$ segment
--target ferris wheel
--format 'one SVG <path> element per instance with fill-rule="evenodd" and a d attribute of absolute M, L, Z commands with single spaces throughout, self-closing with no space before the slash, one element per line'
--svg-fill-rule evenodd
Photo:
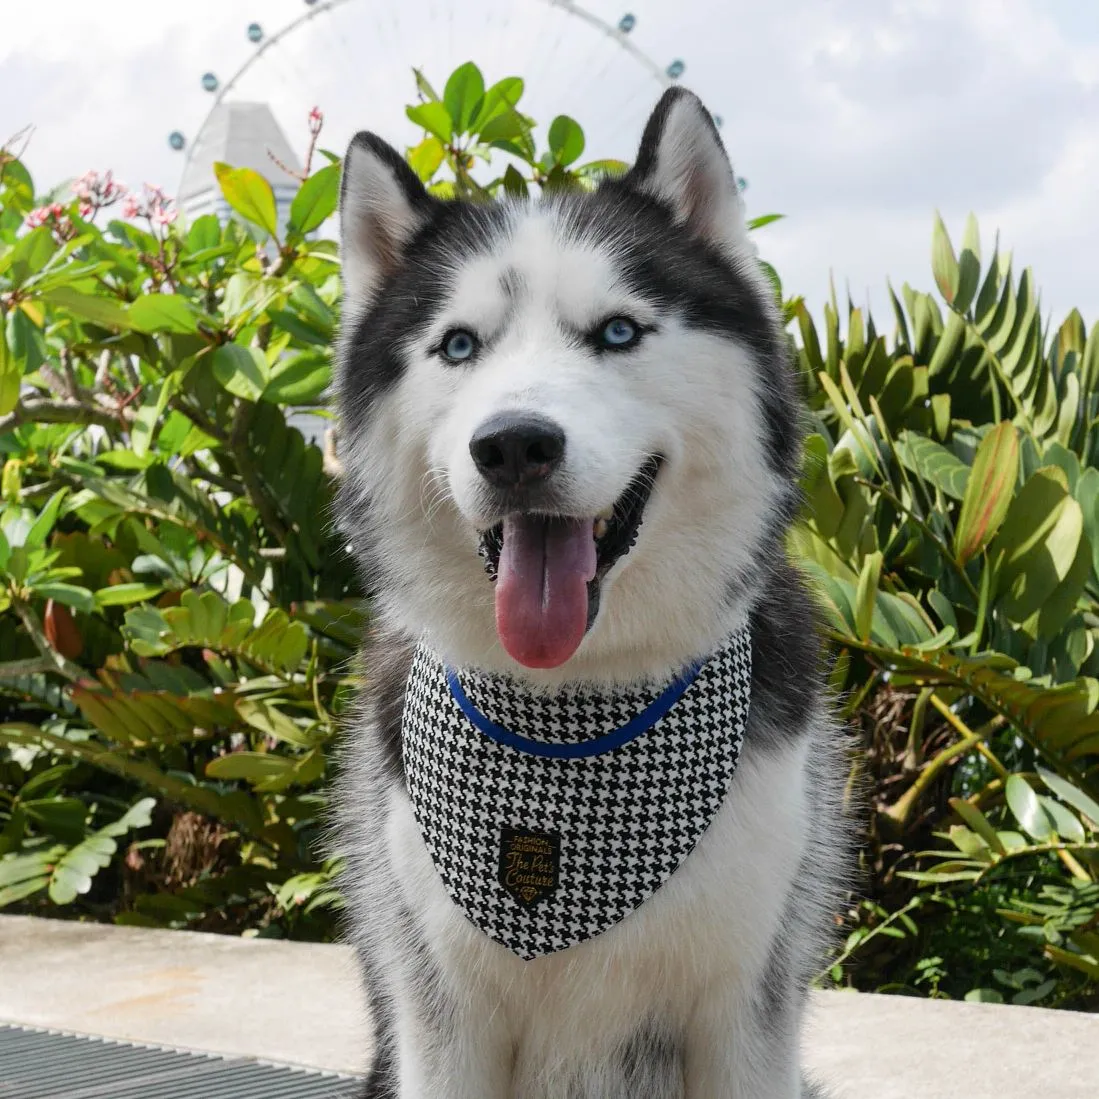
<path fill-rule="evenodd" d="M 168 142 L 188 163 L 221 106 L 234 103 L 265 103 L 293 142 L 313 105 L 322 107 L 326 119 L 323 146 L 339 150 L 356 130 L 369 127 L 400 146 L 416 140 L 403 108 L 415 100 L 414 67 L 438 88 L 458 65 L 472 59 L 482 68 L 487 84 L 506 76 L 520 76 L 526 81 L 522 109 L 545 127 L 557 114 L 569 114 L 585 128 L 590 156 L 632 159 L 639 133 L 659 93 L 682 78 L 687 66 L 683 57 L 654 57 L 642 47 L 638 16 L 627 12 L 612 20 L 576 0 L 297 0 L 265 1 L 264 10 L 282 24 L 268 27 L 254 21 L 242 29 L 243 56 L 224 66 L 224 75 L 212 68 L 201 75 L 200 85 L 208 97 L 204 116 L 189 135 L 183 127 L 170 132 Z"/>

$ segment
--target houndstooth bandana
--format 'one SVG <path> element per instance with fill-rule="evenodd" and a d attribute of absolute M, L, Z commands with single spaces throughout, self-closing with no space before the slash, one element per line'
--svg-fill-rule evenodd
<path fill-rule="evenodd" d="M 649 899 L 676 871 L 701 838 L 724 801 L 736 767 L 749 707 L 751 667 L 750 635 L 746 627 L 735 633 L 709 658 L 666 685 L 605 692 L 534 693 L 507 677 L 449 668 L 422 643 L 416 652 L 408 681 L 403 720 L 404 754 L 412 805 L 428 851 L 449 895 L 475 927 L 526 960 L 562 950 L 603 933 Z"/>

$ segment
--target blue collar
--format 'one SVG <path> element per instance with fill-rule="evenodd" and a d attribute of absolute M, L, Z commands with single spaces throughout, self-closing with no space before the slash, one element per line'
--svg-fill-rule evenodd
<path fill-rule="evenodd" d="M 461 710 L 474 726 L 495 742 L 526 754 L 545 758 L 568 759 L 587 758 L 611 752 L 627 744 L 650 729 L 669 712 L 696 679 L 705 661 L 698 661 L 676 678 L 651 702 L 640 712 L 623 725 L 603 735 L 577 743 L 559 743 L 534 740 L 520 735 L 492 721 L 478 710 L 466 694 L 454 669 L 448 666 L 446 670 L 447 681 L 452 696 Z"/>

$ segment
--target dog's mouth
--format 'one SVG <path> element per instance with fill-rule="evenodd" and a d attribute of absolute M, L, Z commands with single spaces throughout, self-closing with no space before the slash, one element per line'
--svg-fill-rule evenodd
<path fill-rule="evenodd" d="M 495 612 L 497 631 L 506 650 L 517 662 L 532 668 L 558 667 L 572 656 L 595 619 L 599 608 L 601 582 L 609 571 L 634 546 L 663 458 L 654 455 L 647 460 L 609 511 L 591 518 L 515 512 L 481 534 L 479 550 L 490 578 L 495 582 Z"/>

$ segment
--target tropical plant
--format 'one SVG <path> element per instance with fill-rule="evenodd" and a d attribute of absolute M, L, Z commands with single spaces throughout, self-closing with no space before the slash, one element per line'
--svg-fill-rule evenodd
<path fill-rule="evenodd" d="M 0 494 L 0 907 L 150 924 L 305 937 L 329 936 L 339 899 L 317 844 L 336 728 L 354 688 L 353 655 L 369 611 L 327 509 L 339 463 L 322 404 L 340 301 L 336 245 L 319 236 L 336 205 L 339 166 L 330 152 L 303 180 L 284 224 L 262 174 L 221 164 L 217 180 L 236 217 L 223 225 L 206 216 L 183 228 L 160 190 L 129 194 L 107 174 L 76 180 L 71 198 L 38 199 L 23 161 L 10 150 L 0 155 Z M 863 888 L 851 904 L 846 942 L 821 981 L 919 993 L 1094 1007 L 1099 996 L 1099 778 L 1099 333 L 1074 312 L 1056 329 L 1041 316 L 1032 273 L 1017 277 L 998 247 L 985 266 L 972 218 L 958 254 L 937 220 L 931 263 L 940 296 L 891 289 L 894 333 L 880 334 L 867 310 L 828 302 L 820 329 L 800 298 L 783 301 L 811 415 L 803 478 L 807 509 L 790 542 L 819 589 L 830 638 L 832 683 L 858 736 L 850 785 L 853 806 L 868 806 Z M 584 131 L 563 115 L 549 125 L 542 153 L 516 77 L 490 85 L 467 63 L 437 93 L 419 72 L 409 118 L 423 132 L 407 159 L 436 196 L 474 198 L 588 186 L 624 164 L 584 162 Z M 310 163 L 322 119 L 310 114 Z"/>
<path fill-rule="evenodd" d="M 13 148 L 0 153 L 0 455 L 0 908 L 84 914 L 126 922 L 312 935 L 330 934 L 334 866 L 318 859 L 332 739 L 353 687 L 352 660 L 366 617 L 358 584 L 329 508 L 336 459 L 321 398 L 331 376 L 330 350 L 340 305 L 336 244 L 316 237 L 337 206 L 339 164 L 323 149 L 310 172 L 323 116 L 310 112 L 308 167 L 283 224 L 268 180 L 255 169 L 216 165 L 217 182 L 235 217 L 223 224 L 209 215 L 181 227 L 174 205 L 158 187 L 131 193 L 109 174 L 89 173 L 43 203 Z M 532 120 L 518 110 L 524 82 L 512 76 L 487 88 L 477 67 L 467 63 L 450 76 L 441 96 L 417 73 L 420 101 L 407 114 L 424 133 L 408 159 L 436 195 L 472 197 L 584 186 L 625 166 L 609 161 L 580 164 L 584 131 L 566 115 L 553 119 L 540 153 Z M 493 154 L 507 165 L 488 179 Z"/>
<path fill-rule="evenodd" d="M 922 931 L 909 904 L 913 879 L 932 887 L 991 891 L 1009 919 L 1037 924 L 1037 896 L 1054 882 L 1094 883 L 1099 877 L 1096 805 L 1099 720 L 1099 325 L 1088 334 L 1077 311 L 1054 330 L 1040 316 L 1032 272 L 1013 279 L 1010 258 L 996 251 L 983 274 L 976 221 L 970 218 L 959 258 L 940 219 L 934 228 L 933 267 L 945 313 L 931 296 L 905 287 L 900 298 L 891 291 L 897 333 L 890 343 L 866 313 L 849 303 L 844 334 L 834 298 L 824 309 L 824 341 L 805 307 L 798 305 L 799 357 L 816 429 L 807 442 L 805 486 L 810 506 L 791 543 L 819 584 L 837 657 L 833 679 L 866 736 L 854 776 L 871 789 L 870 904 L 855 914 L 854 946 L 898 912 L 884 933 L 910 942 L 883 983 L 895 983 L 939 924 L 957 921 L 958 905 L 919 897 Z M 1094 912 L 1079 932 L 1038 948 L 1047 975 L 1052 965 L 1086 974 L 1091 982 L 1040 982 L 1041 996 L 1095 997 Z M 937 835 L 955 847 L 952 856 L 926 850 Z M 966 992 L 949 974 L 936 987 Z M 940 962 L 949 951 L 940 945 L 929 954 Z"/>

